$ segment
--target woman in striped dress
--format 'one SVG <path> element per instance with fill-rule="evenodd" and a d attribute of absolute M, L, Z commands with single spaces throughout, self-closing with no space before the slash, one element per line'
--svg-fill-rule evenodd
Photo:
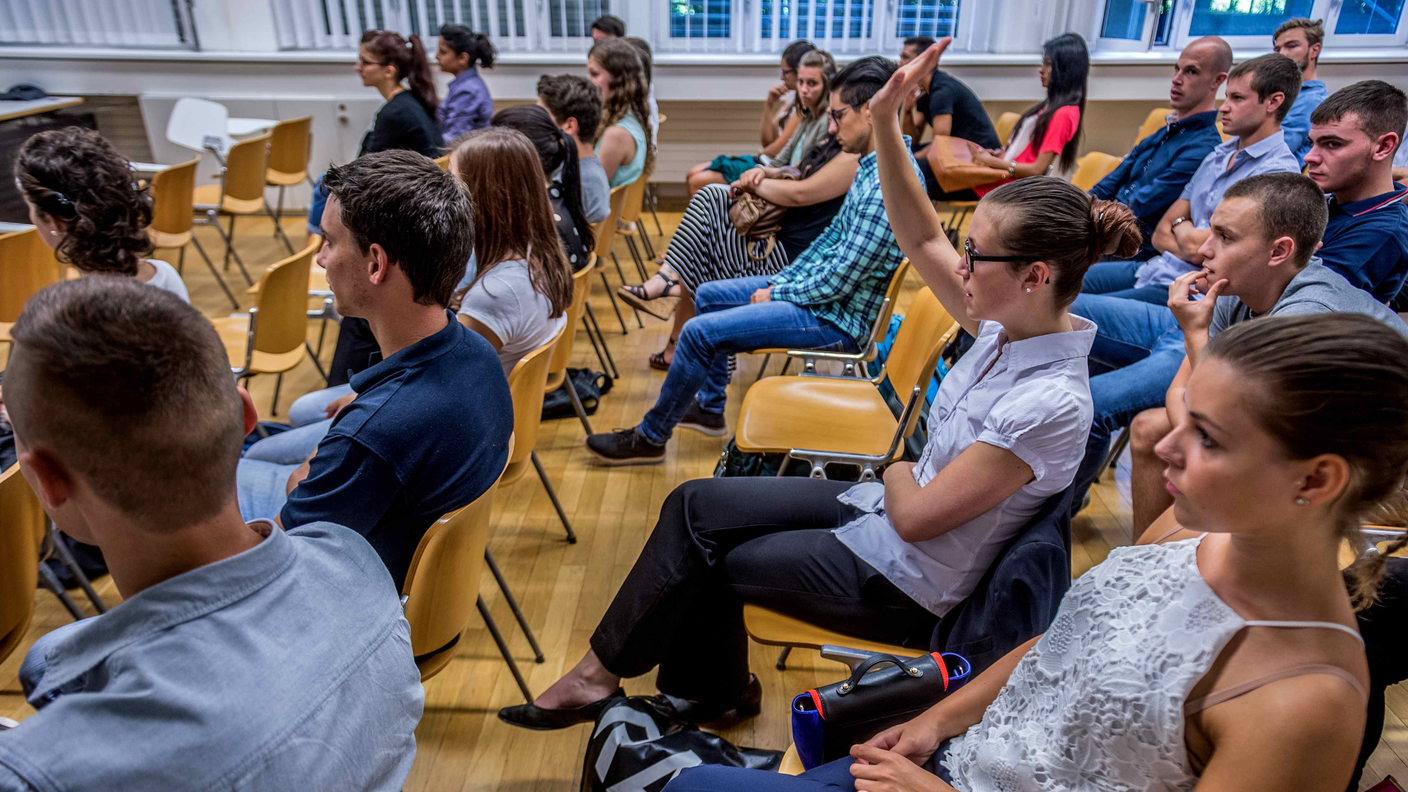
<path fill-rule="evenodd" d="M 685 322 L 694 315 L 692 296 L 701 284 L 716 280 L 775 274 L 811 244 L 837 213 L 857 170 L 859 157 L 843 153 L 833 137 L 824 135 L 803 154 L 791 160 L 796 168 L 758 166 L 747 171 L 731 185 L 710 184 L 694 194 L 665 252 L 658 273 L 642 284 L 622 286 L 618 293 L 628 304 L 664 320 L 674 316 L 674 326 L 666 349 L 649 357 L 652 368 L 668 370 L 678 336 Z M 736 231 L 728 217 L 732 189 L 752 193 L 776 205 L 789 207 L 773 240 L 759 242 L 747 240 Z M 829 80 L 835 69 L 830 57 L 813 51 L 815 66 L 803 61 L 797 87 L 803 112 L 825 126 L 829 95 Z M 800 174 L 800 178 L 785 177 L 784 170 Z"/>

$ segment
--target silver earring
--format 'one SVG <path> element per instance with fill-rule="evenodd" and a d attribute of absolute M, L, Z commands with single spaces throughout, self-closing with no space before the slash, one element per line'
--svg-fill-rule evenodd
<path fill-rule="evenodd" d="M 1306 505 L 1310 502 L 1308 500 L 1302 497 L 1297 497 L 1294 501 L 1296 505 Z"/>
<path fill-rule="evenodd" d="M 1032 289 L 1030 288 L 1026 288 L 1026 290 L 1024 290 L 1028 293 L 1031 293 Z"/>

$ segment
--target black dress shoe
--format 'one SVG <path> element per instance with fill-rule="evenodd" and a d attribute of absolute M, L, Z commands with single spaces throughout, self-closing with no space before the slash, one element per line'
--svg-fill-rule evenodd
<path fill-rule="evenodd" d="M 534 730 L 556 730 L 583 723 L 593 723 L 608 706 L 625 696 L 624 689 L 619 688 L 612 695 L 583 706 L 575 708 L 547 709 L 531 704 L 520 705 L 502 708 L 498 714 L 499 719 L 511 725 Z"/>
<path fill-rule="evenodd" d="M 693 723 L 714 723 L 723 721 L 738 722 L 757 716 L 761 712 L 762 688 L 758 678 L 754 676 L 736 699 L 730 702 L 694 702 L 672 696 L 670 698 L 680 718 Z"/>

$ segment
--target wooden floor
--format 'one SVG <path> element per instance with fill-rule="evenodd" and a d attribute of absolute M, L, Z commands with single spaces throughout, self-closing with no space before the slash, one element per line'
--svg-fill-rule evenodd
<path fill-rule="evenodd" d="M 538 479 L 529 475 L 497 494 L 490 546 L 525 611 L 546 656 L 544 664 L 534 664 L 528 645 L 487 572 L 480 587 L 535 693 L 544 689 L 584 653 L 592 630 L 635 559 L 666 495 L 682 481 L 710 475 L 725 441 L 688 431 L 676 432 L 663 465 L 625 468 L 593 467 L 582 445 L 583 430 L 575 419 L 544 423 L 536 449 L 581 540 L 570 546 Z M 568 791 L 578 789 L 589 728 L 543 733 L 510 728 L 495 718 L 497 709 L 523 700 L 490 637 L 476 617 L 449 668 L 426 684 L 426 710 L 418 731 L 418 754 L 406 790 Z M 598 279 L 591 303 L 623 376 L 591 420 L 596 431 L 635 425 L 657 397 L 664 375 L 648 368 L 647 355 L 663 347 L 670 325 L 644 315 L 644 328 L 626 311 L 628 334 L 624 336 Z M 842 678 L 843 667 L 804 651 L 794 652 L 786 672 L 774 670 L 775 649 L 755 646 L 753 667 L 765 689 L 764 715 L 724 734 L 740 745 L 782 749 L 790 743 L 786 704 L 795 693 Z M 1092 504 L 1073 523 L 1073 572 L 1078 575 L 1105 558 L 1111 548 L 1131 542 L 1127 458 L 1093 490 Z M 22 719 L 33 712 L 23 700 L 16 677 L 20 662 L 33 639 L 70 621 L 52 594 L 36 592 L 36 617 L 23 646 L 0 666 L 0 716 Z M 1365 788 L 1390 772 L 1408 780 L 1408 687 L 1390 688 L 1384 739 L 1365 773 Z M 284 254 L 268 220 L 241 220 L 235 243 L 255 273 Z M 230 306 L 193 250 L 186 256 L 185 275 L 193 303 L 211 317 L 228 314 Z M 322 384 L 308 360 L 284 378 L 279 415 L 298 396 Z M 761 358 L 744 356 L 730 394 L 728 418 L 733 426 L 744 386 L 754 381 Z M 255 377 L 250 388 L 263 417 L 270 418 L 274 377 Z M 600 368 L 585 338 L 579 336 L 571 365 Z M 224 249 L 212 229 L 198 229 L 199 238 L 216 259 Z M 628 681 L 630 694 L 654 693 L 651 678 Z M 107 577 L 96 586 L 110 606 L 120 599 Z M 284 227 L 295 240 L 303 239 L 302 219 L 285 218 Z M 662 212 L 660 219 L 668 235 L 680 214 Z M 624 242 L 618 240 L 618 255 L 629 274 L 632 267 Z M 244 284 L 234 269 L 225 275 L 241 296 Z M 160 251 L 161 257 L 176 263 L 176 251 Z M 310 326 L 310 339 L 316 344 L 318 327 Z M 331 359 L 331 339 L 322 356 Z"/>

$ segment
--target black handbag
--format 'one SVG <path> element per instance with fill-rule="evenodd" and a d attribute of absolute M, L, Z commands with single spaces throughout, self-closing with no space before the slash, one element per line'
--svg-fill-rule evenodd
<path fill-rule="evenodd" d="M 847 680 L 803 693 L 795 698 L 792 705 L 793 740 L 802 763 L 808 769 L 849 755 L 851 746 L 865 741 L 888 728 L 912 719 L 967 682 L 971 673 L 969 662 L 958 654 L 932 652 L 910 660 L 887 654 L 873 654 L 858 665 Z M 872 673 L 872 669 L 881 664 L 890 665 Z"/>
<path fill-rule="evenodd" d="M 610 391 L 613 385 L 613 379 L 607 374 L 589 369 L 569 368 L 565 371 L 571 379 L 586 414 L 594 415 L 599 405 L 600 397 Z M 576 417 L 576 413 L 571 402 L 565 381 L 559 388 L 545 395 L 542 412 L 542 420 Z"/>

